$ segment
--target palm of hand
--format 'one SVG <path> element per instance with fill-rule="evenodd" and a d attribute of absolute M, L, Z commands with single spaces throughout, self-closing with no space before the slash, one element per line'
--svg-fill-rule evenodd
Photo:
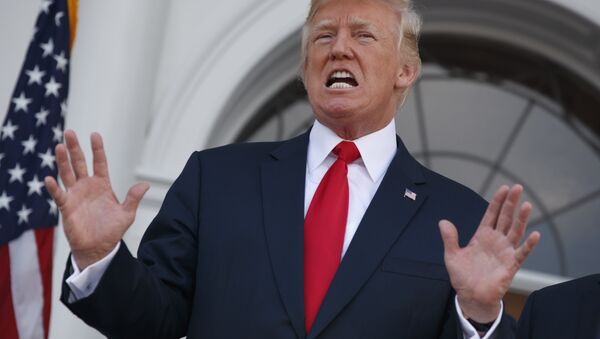
<path fill-rule="evenodd" d="M 149 187 L 145 182 L 131 187 L 124 202 L 119 202 L 111 186 L 108 174 L 108 167 L 100 134 L 92 134 L 93 166 L 94 174 L 89 177 L 84 155 L 73 131 L 65 131 L 65 138 L 67 146 L 60 144 L 56 146 L 56 157 L 60 177 L 66 190 L 61 189 L 55 179 L 51 177 L 46 177 L 45 181 L 48 191 L 56 203 L 63 217 L 64 230 L 74 258 L 81 270 L 106 256 L 115 247 L 134 220 L 138 204 Z"/>
<path fill-rule="evenodd" d="M 491 304 L 501 299 L 509 288 L 512 278 L 518 269 L 519 265 L 515 259 L 515 250 L 505 238 L 499 238 L 493 229 L 487 228 L 478 231 L 467 246 L 454 254 L 450 254 L 447 259 L 447 267 L 452 285 L 459 295 L 469 295 L 474 299 L 484 301 Z"/>
<path fill-rule="evenodd" d="M 134 214 L 124 210 L 118 201 L 109 183 L 105 179 L 96 177 L 87 177 L 77 181 L 69 190 L 64 204 L 59 207 L 62 214 L 65 233 L 73 251 L 90 251 L 98 247 L 113 247 L 121 239 L 127 228 L 133 222 Z M 99 238 L 103 240 L 99 245 Z"/>
<path fill-rule="evenodd" d="M 539 232 L 532 232 L 524 243 L 520 245 L 531 209 L 531 205 L 527 202 L 522 205 L 515 220 L 515 210 L 522 192 L 522 187 L 517 185 L 509 190 L 506 186 L 501 187 L 495 195 L 486 212 L 478 229 L 466 247 L 460 248 L 458 244 L 458 234 L 456 228 L 449 222 L 445 220 L 440 222 L 440 229 L 444 243 L 445 251 L 444 257 L 451 283 L 457 294 L 462 312 L 478 321 L 477 318 L 487 320 L 496 318 L 500 302 L 507 291 L 516 273 L 539 239 Z"/>

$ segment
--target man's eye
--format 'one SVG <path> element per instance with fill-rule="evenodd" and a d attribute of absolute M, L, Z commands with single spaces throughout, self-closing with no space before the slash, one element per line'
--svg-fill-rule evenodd
<path fill-rule="evenodd" d="M 330 34 L 321 34 L 316 36 L 315 41 L 324 42 L 322 41 L 327 41 L 331 40 L 333 36 Z"/>
<path fill-rule="evenodd" d="M 366 32 L 360 32 L 356 35 L 359 39 L 364 40 L 374 40 L 374 38 L 373 34 Z"/>

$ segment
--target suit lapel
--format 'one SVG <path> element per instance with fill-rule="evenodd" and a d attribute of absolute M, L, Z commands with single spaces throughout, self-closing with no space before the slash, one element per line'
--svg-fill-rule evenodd
<path fill-rule="evenodd" d="M 586 292 L 581 295 L 581 306 L 579 312 L 579 319 L 577 329 L 577 334 L 576 338 L 582 339 L 595 338 L 600 339 L 600 275 L 596 275 L 591 282 L 591 285 Z"/>
<path fill-rule="evenodd" d="M 401 141 L 398 138 L 398 150 L 386 173 L 378 190 L 363 217 L 356 233 L 341 263 L 318 313 L 312 328 L 308 335 L 309 339 L 317 337 L 350 301 L 379 266 L 384 257 L 426 198 L 425 190 L 418 186 L 424 182 L 420 166 L 408 153 Z M 415 200 L 404 196 L 406 188 L 417 194 Z"/>
<path fill-rule="evenodd" d="M 303 292 L 303 244 L 304 202 L 308 132 L 298 137 L 286 142 L 271 154 L 272 158 L 261 166 L 261 176 L 265 231 L 268 248 L 276 282 L 284 305 L 298 338 L 305 338 Z"/>

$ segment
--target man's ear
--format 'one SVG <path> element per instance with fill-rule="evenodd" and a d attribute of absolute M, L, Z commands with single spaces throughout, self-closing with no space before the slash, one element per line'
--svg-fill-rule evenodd
<path fill-rule="evenodd" d="M 414 62 L 408 62 L 403 65 L 400 69 L 396 77 L 395 87 L 398 89 L 404 90 L 411 87 L 418 77 L 420 73 L 421 67 L 421 63 L 418 61 Z"/>

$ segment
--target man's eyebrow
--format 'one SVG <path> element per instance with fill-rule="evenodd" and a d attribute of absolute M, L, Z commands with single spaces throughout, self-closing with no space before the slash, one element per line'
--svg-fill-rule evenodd
<path fill-rule="evenodd" d="M 352 29 L 360 29 L 377 30 L 376 26 L 370 21 L 357 17 L 350 17 L 349 20 L 349 24 Z M 317 31 L 333 29 L 339 25 L 333 20 L 329 19 L 324 19 L 312 26 L 312 31 Z"/>
<path fill-rule="evenodd" d="M 376 29 L 375 25 L 371 22 L 367 20 L 357 17 L 350 17 L 349 21 L 349 25 L 353 28 L 355 29 L 359 28 L 366 29 Z"/>
<path fill-rule="evenodd" d="M 322 20 L 313 26 L 312 30 L 314 31 L 321 30 L 325 30 L 330 29 L 336 26 L 333 20 L 327 19 L 326 20 Z"/>

